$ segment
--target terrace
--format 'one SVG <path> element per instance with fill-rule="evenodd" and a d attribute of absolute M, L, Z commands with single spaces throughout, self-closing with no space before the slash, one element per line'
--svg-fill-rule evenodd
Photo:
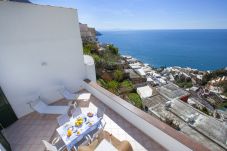
<path fill-rule="evenodd" d="M 18 121 L 6 129 L 6 136 L 10 143 L 13 150 L 18 151 L 26 150 L 35 151 L 44 151 L 44 146 L 41 140 L 43 139 L 46 140 L 51 141 L 56 134 L 56 129 L 58 126 L 56 119 L 58 115 L 41 115 L 35 112 L 33 112 L 18 120 Z M 130 123 L 123 118 L 109 107 L 105 106 L 106 110 L 104 117 L 104 119 L 106 122 L 105 130 L 111 133 L 120 140 L 128 140 L 131 144 L 134 150 L 139 151 L 143 151 L 147 150 L 152 151 L 162 151 L 166 150 L 162 146 L 146 135 Z M 91 111 L 96 112 L 98 107 L 104 105 L 100 100 L 93 96 L 92 96 L 90 100 L 89 107 L 84 107 L 81 105 L 82 112 Z M 67 104 L 67 100 L 61 100 L 54 103 L 56 105 L 63 105 Z"/>

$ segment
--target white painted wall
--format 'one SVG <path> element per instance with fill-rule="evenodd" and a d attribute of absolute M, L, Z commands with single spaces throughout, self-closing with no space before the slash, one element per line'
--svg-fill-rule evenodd
<path fill-rule="evenodd" d="M 85 74 L 84 61 L 82 50 L 82 45 L 79 28 L 78 18 L 76 10 L 72 9 L 61 8 L 20 3 L 12 2 L 0 2 L 0 85 L 9 101 L 17 116 L 20 117 L 30 112 L 31 110 L 26 103 L 40 95 L 47 100 L 47 104 L 61 98 L 58 91 L 63 85 L 74 91 L 78 90 L 82 84 L 82 80 L 86 78 Z"/>
<path fill-rule="evenodd" d="M 94 82 L 96 82 L 96 76 L 95 65 L 94 60 L 91 56 L 87 55 L 84 55 L 85 70 L 86 72 L 86 78 Z"/>
<path fill-rule="evenodd" d="M 134 113 L 124 107 L 115 101 L 114 102 L 114 98 L 120 99 L 122 99 L 117 96 L 112 95 L 111 98 L 104 92 L 99 90 L 84 82 L 84 88 L 88 90 L 90 92 L 101 101 L 109 107 L 116 112 L 133 125 L 139 129 L 167 149 L 171 151 L 192 151 L 192 150 L 183 144 L 173 138 L 154 126 L 149 123 L 145 120 L 141 118 Z"/>

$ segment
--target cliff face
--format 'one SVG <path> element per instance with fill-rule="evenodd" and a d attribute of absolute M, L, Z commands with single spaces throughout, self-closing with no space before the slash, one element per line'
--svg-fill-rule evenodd
<path fill-rule="evenodd" d="M 103 34 L 98 31 L 96 31 L 96 36 L 101 36 Z"/>
<path fill-rule="evenodd" d="M 80 30 L 81 36 L 83 43 L 90 42 L 96 42 L 97 40 L 96 35 L 97 37 L 96 32 L 95 28 L 92 28 L 90 27 L 86 24 L 79 23 L 81 24 L 79 24 L 80 26 Z"/>

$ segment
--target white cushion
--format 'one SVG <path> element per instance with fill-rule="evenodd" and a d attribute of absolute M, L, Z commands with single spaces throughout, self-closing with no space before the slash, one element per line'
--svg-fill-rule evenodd
<path fill-rule="evenodd" d="M 31 105 L 34 110 L 42 114 L 63 114 L 67 113 L 67 112 L 69 108 L 69 106 L 54 106 L 45 104 L 44 102 L 39 99 L 40 100 L 35 101 L 37 102 L 32 102 Z"/>
<path fill-rule="evenodd" d="M 79 95 L 77 99 L 80 100 L 89 100 L 91 96 L 91 93 L 83 93 Z"/>

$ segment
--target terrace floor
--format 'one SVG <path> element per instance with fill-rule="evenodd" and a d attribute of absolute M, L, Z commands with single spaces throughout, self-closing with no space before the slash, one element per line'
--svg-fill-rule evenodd
<path fill-rule="evenodd" d="M 56 118 L 59 115 L 41 115 L 35 112 L 33 112 L 24 117 L 21 118 L 12 125 L 6 129 L 5 133 L 13 151 L 44 151 L 44 146 L 41 140 L 44 139 L 48 141 L 51 141 L 57 132 L 55 131 L 58 126 Z M 111 133 L 120 140 L 128 140 L 132 146 L 134 151 L 162 151 L 166 150 L 159 144 L 147 136 L 142 132 L 135 127 L 124 119 L 118 114 L 108 107 L 106 105 L 106 109 L 104 119 L 106 122 L 105 130 Z M 89 107 L 80 102 L 81 109 L 82 107 L 82 112 L 88 112 L 86 111 L 96 112 L 98 107 L 105 105 L 99 100 L 93 96 L 90 99 Z M 62 100 L 53 104 L 58 105 L 67 104 L 67 100 Z"/>

